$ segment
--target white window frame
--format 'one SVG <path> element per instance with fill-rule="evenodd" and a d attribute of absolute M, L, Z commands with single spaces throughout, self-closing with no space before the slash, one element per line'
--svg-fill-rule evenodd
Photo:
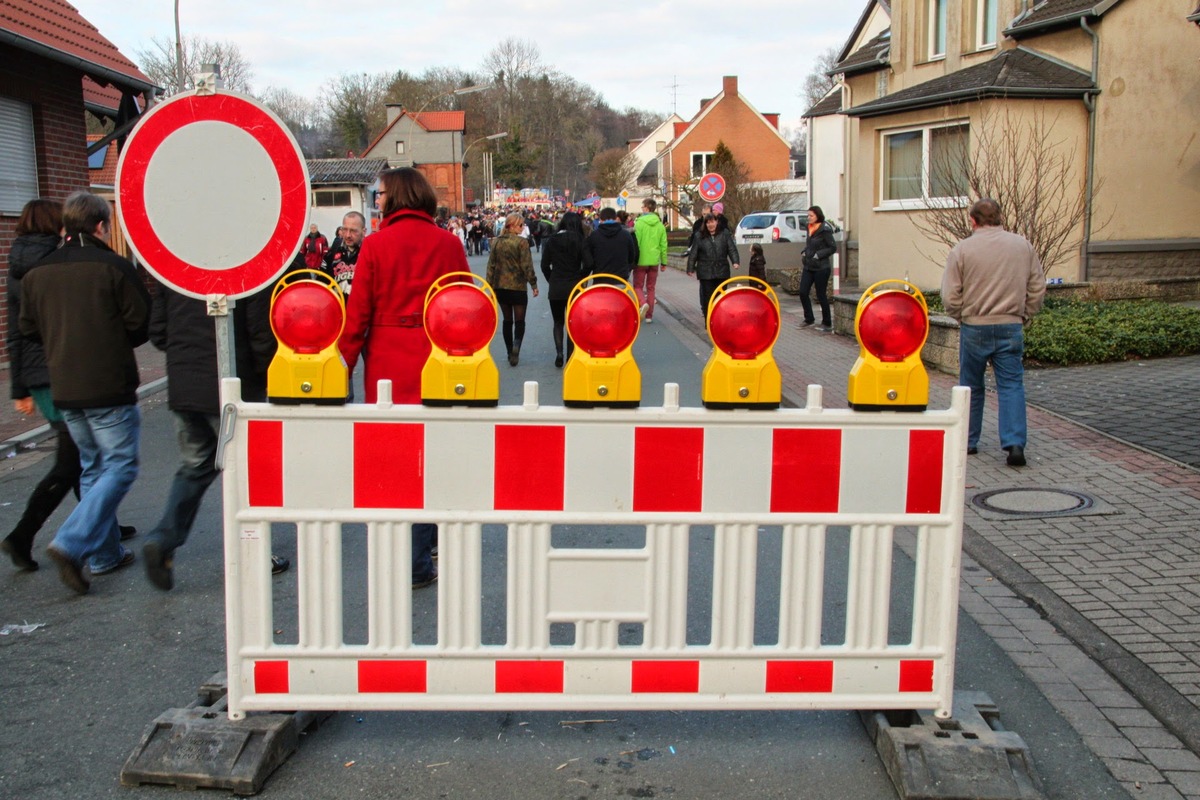
<path fill-rule="evenodd" d="M 949 0 L 927 0 L 927 13 L 928 17 L 927 36 L 927 58 L 931 60 L 945 59 L 948 46 Z M 939 35 L 941 33 L 941 49 L 937 48 Z M 939 17 L 943 24 L 939 27 Z"/>
<path fill-rule="evenodd" d="M 691 177 L 696 178 L 701 177 L 709 172 L 709 166 L 716 151 L 691 151 L 689 154 L 689 167 L 692 171 Z M 702 157 L 703 168 L 697 173 L 694 168 L 696 156 Z"/>
<path fill-rule="evenodd" d="M 396 155 L 406 155 L 406 144 L 404 140 L 396 140 Z"/>
<path fill-rule="evenodd" d="M 976 46 L 979 51 L 997 47 L 999 36 L 999 0 L 976 0 Z M 989 18 L 993 28 L 993 32 L 990 41 L 986 34 Z"/>
<path fill-rule="evenodd" d="M 874 211 L 908 211 L 933 208 L 943 208 L 966 207 L 969 203 L 969 196 L 944 197 L 930 197 L 930 153 L 933 131 L 948 128 L 965 128 L 968 138 L 968 148 L 970 144 L 970 129 L 969 120 L 961 119 L 953 121 L 883 130 L 879 131 L 880 135 L 878 156 L 879 174 L 879 199 Z M 888 137 L 896 135 L 915 132 L 922 131 L 921 176 L 921 196 L 913 198 L 891 199 L 886 197 L 888 179 L 887 170 Z"/>
<path fill-rule="evenodd" d="M 32 105 L 7 97 L 0 97 L 0 151 L 5 155 L 0 161 L 0 215 L 19 215 L 27 202 L 39 196 L 39 181 L 35 132 Z"/>

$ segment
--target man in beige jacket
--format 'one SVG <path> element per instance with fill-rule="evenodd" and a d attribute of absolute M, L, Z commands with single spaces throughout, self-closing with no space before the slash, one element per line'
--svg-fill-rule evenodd
<path fill-rule="evenodd" d="M 1032 245 L 1024 237 L 1004 230 L 1001 211 L 996 201 L 985 197 L 972 204 L 969 213 L 974 232 L 951 249 L 943 276 L 942 295 L 945 312 L 960 322 L 960 384 L 971 388 L 968 454 L 976 454 L 981 433 L 984 402 L 984 371 L 990 361 L 995 375 L 999 405 L 998 427 L 1001 447 L 1007 452 L 1007 465 L 1015 467 L 1026 466 L 1025 448 L 1027 443 L 1026 409 L 1023 382 L 1024 327 L 1041 308 L 1045 293 L 1045 281 L 1041 263 Z"/>

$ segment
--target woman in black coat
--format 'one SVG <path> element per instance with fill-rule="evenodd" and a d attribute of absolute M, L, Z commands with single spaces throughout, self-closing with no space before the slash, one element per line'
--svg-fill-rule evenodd
<path fill-rule="evenodd" d="M 591 274 L 593 266 L 591 253 L 586 246 L 580 216 L 575 212 L 568 212 L 563 215 L 554 234 L 548 238 L 542 252 L 541 270 L 548 283 L 548 297 L 553 319 L 553 334 L 556 354 L 555 366 L 562 368 L 564 361 L 563 344 L 566 306 L 571 292 L 578 282 Z M 573 349 L 573 343 L 567 341 L 567 359 Z"/>
<path fill-rule="evenodd" d="M 9 271 L 7 287 L 8 319 L 7 345 L 11 372 L 11 393 L 15 409 L 23 415 L 32 416 L 36 409 L 42 412 L 56 433 L 57 445 L 55 460 L 49 473 L 37 484 L 29 498 L 23 515 L 10 534 L 0 541 L 0 549 L 7 553 L 15 566 L 22 570 L 36 570 L 39 566 L 32 556 L 33 538 L 71 490 L 79 498 L 79 482 L 82 471 L 79 451 L 51 398 L 49 374 L 43 344 L 20 334 L 17 321 L 20 315 L 21 281 L 41 260 L 56 250 L 61 242 L 62 203 L 46 199 L 35 199 L 25 205 L 15 229 L 16 236 L 8 254 Z M 122 540 L 137 533 L 132 526 L 120 526 Z"/>
<path fill-rule="evenodd" d="M 803 268 L 799 290 L 804 316 L 801 327 L 810 327 L 816 322 L 809 294 L 815 285 L 817 298 L 822 311 L 821 330 L 827 332 L 832 331 L 831 313 L 827 290 L 832 270 L 831 258 L 837 249 L 832 226 L 826 222 L 822 209 L 818 206 L 811 206 L 808 212 L 808 233 L 802 258 Z"/>
<path fill-rule="evenodd" d="M 687 269 L 688 275 L 695 274 L 699 281 L 699 298 L 701 310 L 707 326 L 708 310 L 712 295 L 720 284 L 731 277 L 730 262 L 734 270 L 740 269 L 740 257 L 732 234 L 727 227 L 723 227 L 716 215 L 709 213 L 704 216 L 704 224 L 688 256 Z"/>

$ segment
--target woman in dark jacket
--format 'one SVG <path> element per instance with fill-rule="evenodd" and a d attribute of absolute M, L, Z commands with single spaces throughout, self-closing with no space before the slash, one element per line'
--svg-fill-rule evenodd
<path fill-rule="evenodd" d="M 79 496 L 79 482 L 82 471 L 79 452 L 51 398 L 49 373 L 42 343 L 22 336 L 16 323 L 20 315 L 21 281 L 42 259 L 57 249 L 61 241 L 62 203 L 46 199 L 35 199 L 26 204 L 18 221 L 8 257 L 9 267 L 7 290 L 9 323 L 7 337 L 11 374 L 11 393 L 15 409 L 22 415 L 31 416 L 36 408 L 46 417 L 57 436 L 56 458 L 50 472 L 38 483 L 28 500 L 24 513 L 11 533 L 0 542 L 0 549 L 7 553 L 16 567 L 23 570 L 36 570 L 39 564 L 32 558 L 32 546 L 35 535 L 70 490 Z M 120 526 L 123 540 L 133 536 L 137 530 L 130 526 Z"/>
<path fill-rule="evenodd" d="M 827 291 L 832 269 L 831 258 L 837 249 L 832 226 L 827 223 L 822 209 L 818 206 L 811 206 L 808 212 L 808 233 L 802 258 L 803 268 L 799 290 L 804 316 L 801 327 L 810 327 L 816 322 L 809 295 L 811 288 L 815 286 L 817 297 L 822 312 L 821 331 L 832 332 L 831 314 Z"/>
<path fill-rule="evenodd" d="M 556 353 L 555 366 L 561 368 L 564 363 L 564 335 L 565 313 L 570 294 L 574 287 L 592 272 L 592 256 L 585 244 L 581 218 L 577 212 L 566 212 L 560 221 L 555 232 L 547 241 L 543 249 L 541 269 L 548 284 L 548 297 L 553 319 L 553 335 Z M 566 356 L 569 360 L 574 345 L 568 340 Z"/>
<path fill-rule="evenodd" d="M 740 257 L 732 234 L 726 227 L 722 227 L 719 218 L 710 212 L 704 216 L 704 225 L 691 250 L 688 255 L 687 272 L 690 276 L 694 272 L 699 281 L 699 298 L 701 310 L 707 324 L 707 317 L 710 300 L 717 287 L 731 276 L 730 265 L 736 270 L 740 268 Z"/>

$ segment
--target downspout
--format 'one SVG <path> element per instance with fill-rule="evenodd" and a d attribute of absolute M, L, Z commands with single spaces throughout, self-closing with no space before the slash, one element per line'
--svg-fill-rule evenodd
<path fill-rule="evenodd" d="M 851 186 L 851 166 L 853 162 L 851 148 L 851 126 L 854 119 L 845 115 L 843 151 L 843 176 L 842 183 L 843 203 L 841 207 L 843 218 L 843 239 L 838 245 L 838 269 L 834 276 L 834 295 L 839 294 L 841 287 L 841 279 L 848 270 L 849 236 L 858 234 L 852 225 Z M 851 89 L 843 72 L 841 76 L 842 92 L 842 109 L 847 112 L 853 106 Z M 813 205 L 811 193 L 812 184 L 810 179 L 810 192 L 809 205 Z"/>
<path fill-rule="evenodd" d="M 1092 233 L 1093 204 L 1095 183 L 1096 117 L 1096 91 L 1084 94 L 1083 102 L 1088 112 L 1088 131 L 1085 200 L 1084 230 L 1081 254 L 1081 277 L 1085 282 L 1090 278 L 1090 256 L 1089 249 Z M 1081 28 L 1092 40 L 1092 60 L 1091 77 L 1093 85 L 1098 86 L 1099 49 L 1100 41 L 1098 34 L 1088 24 L 1086 17 L 1080 19 Z"/>

